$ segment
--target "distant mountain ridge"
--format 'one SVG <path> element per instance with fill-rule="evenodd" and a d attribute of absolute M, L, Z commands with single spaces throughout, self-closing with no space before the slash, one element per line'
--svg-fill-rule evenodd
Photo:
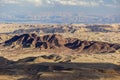
<path fill-rule="evenodd" d="M 0 14 L 1 17 L 0 22 L 11 23 L 52 23 L 56 24 L 55 23 L 59 24 L 63 23 L 61 24 L 69 23 L 67 24 L 72 23 L 82 23 L 87 24 L 100 23 L 104 24 L 113 23 L 120 23 L 120 18 L 118 17 L 120 17 L 117 13 L 117 15 L 111 15 L 113 14 L 109 15 L 87 15 L 76 13 L 77 14 L 68 13 L 56 14 L 48 13 L 44 14 L 46 13 L 42 13 L 38 15 L 32 15 L 26 16 L 28 15 L 23 15 L 23 17 L 17 16 L 13 16 L 9 15 L 8 17 L 4 17 L 4 15 L 2 14 Z"/>

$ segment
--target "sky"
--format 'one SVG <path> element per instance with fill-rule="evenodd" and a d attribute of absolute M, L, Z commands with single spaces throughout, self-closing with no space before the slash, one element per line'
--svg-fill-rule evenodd
<path fill-rule="evenodd" d="M 108 15 L 112 14 L 119 15 L 120 13 L 120 0 L 0 0 L 0 18 L 4 16 L 4 17 L 8 18 L 6 17 L 11 17 L 11 19 L 18 16 L 23 15 L 25 16 L 30 15 L 34 16 L 39 14 L 42 13 L 46 12 L 51 13 L 53 14 L 59 12 L 57 13 L 62 13 L 66 12 L 71 13 L 81 13 L 86 15 L 91 14 L 104 15 Z"/>

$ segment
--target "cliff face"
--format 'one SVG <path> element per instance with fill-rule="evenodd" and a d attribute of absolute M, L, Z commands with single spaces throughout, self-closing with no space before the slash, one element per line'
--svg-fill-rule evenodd
<path fill-rule="evenodd" d="M 47 49 L 53 49 L 51 50 L 62 48 L 63 50 L 63 51 L 68 49 L 69 51 L 69 49 L 74 51 L 89 53 L 109 53 L 114 52 L 119 49 L 120 49 L 120 44 L 112 44 L 103 42 L 89 41 L 82 41 L 78 39 L 74 38 L 64 38 L 60 35 L 55 34 L 51 35 L 38 36 L 35 34 L 24 34 L 20 35 L 16 35 L 10 39 L 4 42 L 3 45 L 4 46 L 11 46 L 13 48 L 17 46 L 21 47 L 22 48 L 32 48 L 30 47 L 34 48 Z"/>

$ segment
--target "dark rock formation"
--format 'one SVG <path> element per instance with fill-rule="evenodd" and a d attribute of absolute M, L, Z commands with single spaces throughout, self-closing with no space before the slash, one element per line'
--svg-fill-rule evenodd
<path fill-rule="evenodd" d="M 43 49 L 62 49 L 63 51 L 68 49 L 69 50 L 80 51 L 78 52 L 85 53 L 110 53 L 114 52 L 119 49 L 120 49 L 120 44 L 112 44 L 103 42 L 91 41 L 82 41 L 78 39 L 74 38 L 64 38 L 60 35 L 55 35 L 57 34 L 50 35 L 38 36 L 35 34 L 24 34 L 20 35 L 16 35 L 12 38 L 4 42 L 4 46 L 14 46 L 18 45 L 23 48 L 29 48 L 31 47 Z"/>

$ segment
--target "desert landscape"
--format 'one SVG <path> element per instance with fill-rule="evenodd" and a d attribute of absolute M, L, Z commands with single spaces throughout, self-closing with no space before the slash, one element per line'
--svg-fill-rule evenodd
<path fill-rule="evenodd" d="M 120 80 L 120 28 L 120 24 L 25 24 L 1 23 L 0 26 L 0 80 Z"/>
<path fill-rule="evenodd" d="M 0 0 L 0 80 L 120 80 L 120 0 Z"/>

